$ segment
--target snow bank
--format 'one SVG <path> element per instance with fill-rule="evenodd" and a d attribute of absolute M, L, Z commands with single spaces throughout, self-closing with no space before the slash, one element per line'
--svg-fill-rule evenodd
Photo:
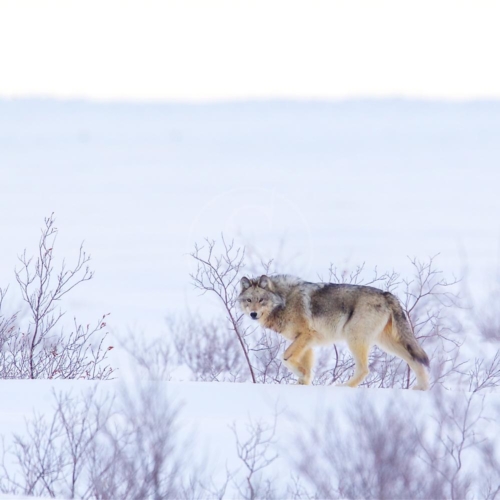
<path fill-rule="evenodd" d="M 427 422 L 429 431 L 434 431 L 432 420 L 436 413 L 433 393 L 408 390 L 357 389 L 329 386 L 265 385 L 229 383 L 211 383 L 151 382 L 169 401 L 179 403 L 181 408 L 178 422 L 181 428 L 179 439 L 190 443 L 185 456 L 202 463 L 205 471 L 212 475 L 215 480 L 223 479 L 227 470 L 242 472 L 242 467 L 237 455 L 233 426 L 240 436 L 246 436 L 248 422 L 260 422 L 272 428 L 276 419 L 273 450 L 278 450 L 279 458 L 268 468 L 271 476 L 276 475 L 285 480 L 292 469 L 291 457 L 297 454 L 296 444 L 308 427 L 320 429 L 326 416 L 332 417 L 330 432 L 343 433 L 353 429 L 348 416 L 353 410 L 365 411 L 367 402 L 371 411 L 383 413 L 389 407 L 401 409 L 401 414 L 411 414 L 414 418 L 407 421 L 408 427 Z M 98 384 L 98 397 L 109 400 L 114 396 L 118 396 L 124 385 L 119 381 L 97 383 L 82 381 L 39 381 L 0 381 L 0 427 L 2 436 L 8 441 L 11 433 L 24 434 L 26 420 L 32 419 L 33 411 L 50 417 L 53 412 L 53 393 L 69 392 L 75 396 Z M 487 394 L 482 401 L 480 397 L 473 405 L 484 405 L 484 417 L 493 416 L 500 404 L 500 394 Z M 491 425 L 491 432 L 488 437 L 491 443 L 500 443 L 500 428 L 485 421 L 481 425 L 480 431 L 484 434 L 487 425 Z M 458 394 L 442 393 L 443 405 L 450 405 Z M 465 404 L 467 394 L 462 394 L 463 400 Z"/>

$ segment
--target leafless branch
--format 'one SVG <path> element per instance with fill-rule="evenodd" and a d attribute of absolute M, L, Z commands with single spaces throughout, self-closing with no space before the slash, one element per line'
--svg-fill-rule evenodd
<path fill-rule="evenodd" d="M 59 306 L 62 299 L 79 284 L 92 279 L 93 274 L 88 265 L 90 258 L 81 245 L 76 263 L 69 269 L 64 260 L 58 273 L 54 267 L 54 248 L 58 230 L 54 225 L 55 220 L 53 215 L 45 219 L 40 238 L 36 257 L 28 257 L 26 251 L 19 257 L 22 266 L 14 272 L 22 297 L 28 308 L 28 321 L 20 321 L 16 313 L 4 317 L 1 305 L 6 292 L 0 290 L 0 341 L 2 345 L 0 352 L 0 378 L 68 378 L 109 379 L 114 371 L 107 363 L 108 353 L 113 347 L 105 344 L 107 333 L 104 333 L 108 314 L 104 314 L 94 325 L 80 325 L 74 317 L 73 330 L 66 334 L 59 322 L 65 314 Z"/>
<path fill-rule="evenodd" d="M 276 498 L 270 478 L 263 479 L 261 472 L 272 464 L 279 455 L 273 450 L 277 420 L 276 414 L 272 426 L 261 421 L 255 422 L 251 421 L 247 424 L 246 433 L 246 439 L 242 438 L 234 424 L 232 428 L 236 443 L 237 453 L 239 458 L 243 465 L 245 473 L 245 481 L 242 483 L 235 483 L 239 493 L 244 500 L 267 499 Z"/>
<path fill-rule="evenodd" d="M 207 239 L 205 248 L 195 245 L 195 250 L 191 255 L 197 263 L 197 270 L 190 275 L 194 286 L 203 293 L 210 292 L 217 296 L 221 303 L 225 312 L 227 320 L 239 343 L 245 358 L 252 381 L 256 382 L 255 374 L 250 360 L 245 338 L 247 332 L 242 325 L 242 315 L 237 311 L 236 307 L 238 276 L 243 266 L 244 254 L 244 249 L 235 247 L 234 241 L 229 243 L 221 236 L 223 250 L 221 254 L 215 254 L 215 242 Z"/>

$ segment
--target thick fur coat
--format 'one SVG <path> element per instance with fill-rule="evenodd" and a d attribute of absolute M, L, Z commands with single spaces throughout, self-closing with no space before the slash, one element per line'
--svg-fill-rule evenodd
<path fill-rule="evenodd" d="M 284 354 L 283 360 L 287 367 L 297 376 L 300 384 L 310 384 L 313 364 L 313 347 L 343 341 L 347 343 L 355 362 L 355 372 L 346 385 L 356 388 L 369 374 L 368 356 L 373 344 L 385 351 L 398 356 L 408 363 L 418 379 L 414 389 L 426 390 L 429 386 L 427 369 L 430 360 L 416 339 L 398 299 L 392 294 L 373 287 L 357 285 L 324 283 L 310 283 L 289 275 L 278 275 L 273 277 L 263 276 L 255 279 L 241 278 L 241 292 L 238 299 L 242 311 L 263 326 L 279 333 L 292 342 Z"/>

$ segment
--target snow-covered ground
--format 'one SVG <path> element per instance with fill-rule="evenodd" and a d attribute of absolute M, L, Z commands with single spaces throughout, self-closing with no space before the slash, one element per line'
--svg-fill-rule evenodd
<path fill-rule="evenodd" d="M 0 102 L 0 287 L 11 284 L 6 305 L 11 311 L 18 306 L 13 269 L 22 250 L 34 251 L 43 217 L 55 212 L 59 230 L 57 254 L 71 261 L 83 239 L 92 256 L 96 277 L 69 295 L 65 308 L 87 323 L 110 311 L 108 323 L 115 334 L 125 334 L 129 329 L 148 337 L 163 332 L 165 316 L 189 310 L 210 314 L 210 299 L 194 291 L 188 275 L 193 266 L 188 252 L 205 237 L 218 238 L 220 234 L 256 248 L 268 258 L 278 257 L 282 268 L 312 281 L 325 274 L 331 262 L 340 267 L 366 262 L 367 269 L 409 271 L 408 256 L 427 257 L 441 252 L 439 267 L 451 276 L 468 268 L 470 289 L 479 296 L 485 296 L 499 272 L 500 252 L 500 102 L 448 103 L 408 101 L 286 102 L 193 105 L 183 104 L 114 104 L 28 100 Z M 183 403 L 180 421 L 215 465 L 237 461 L 231 423 L 244 426 L 249 418 L 272 422 L 277 409 L 283 412 L 276 434 L 277 447 L 286 448 L 296 432 L 291 415 L 310 423 L 330 409 L 337 412 L 356 407 L 363 397 L 378 409 L 396 400 L 422 420 L 431 413 L 430 393 L 390 390 L 234 384 L 161 382 L 161 392 Z M 24 431 L 24 418 L 30 418 L 33 410 L 50 415 L 53 389 L 79 393 L 94 383 L 81 381 L 0 381 L 0 427 L 2 436 Z M 500 401 L 497 394 L 485 398 L 485 414 L 492 414 Z M 122 381 L 101 383 L 101 390 L 113 395 Z M 490 440 L 499 441 L 497 427 Z M 287 467 L 282 461 L 272 466 Z"/>
<path fill-rule="evenodd" d="M 363 436 L 366 429 L 356 429 L 350 415 L 361 415 L 366 419 L 367 425 L 383 433 L 383 439 L 398 438 L 383 420 L 389 407 L 395 410 L 410 432 L 416 426 L 423 423 L 423 432 L 435 432 L 433 418 L 438 418 L 433 393 L 405 390 L 357 389 L 328 386 L 295 386 L 225 383 L 187 383 L 161 382 L 153 383 L 158 391 L 156 395 L 180 406 L 177 437 L 179 443 L 189 442 L 181 449 L 186 470 L 201 463 L 203 473 L 208 473 L 215 482 L 223 483 L 228 470 L 235 481 L 244 483 L 247 472 L 237 453 L 235 429 L 242 443 L 249 437 L 248 424 L 261 423 L 267 429 L 272 429 L 272 446 L 267 456 L 278 454 L 278 458 L 263 471 L 277 489 L 290 482 L 291 475 L 298 472 L 293 466 L 303 453 L 320 453 L 319 447 L 328 439 L 327 434 L 352 435 L 353 431 Z M 54 393 L 70 393 L 74 396 L 82 395 L 98 383 L 81 381 L 0 381 L 0 428 L 8 444 L 12 433 L 25 434 L 25 422 L 33 418 L 33 412 L 43 415 L 49 422 L 54 412 Z M 478 440 L 486 436 L 489 443 L 496 443 L 500 438 L 500 428 L 495 419 L 500 401 L 500 394 L 490 394 L 483 400 L 480 396 L 474 400 L 470 411 L 469 424 L 476 417 L 481 406 L 483 419 L 475 431 Z M 97 400 L 109 400 L 113 397 L 120 401 L 121 381 L 99 383 Z M 470 394 L 442 393 L 440 403 L 451 413 L 452 401 L 460 400 L 462 409 L 466 408 L 466 399 Z M 305 437 L 308 429 L 316 429 L 322 442 L 311 442 L 305 450 L 299 446 L 300 439 Z M 366 467 L 372 466 L 368 455 L 373 452 L 372 448 L 365 450 L 357 449 L 359 442 L 352 442 L 353 454 L 367 452 Z M 224 498 L 240 498 L 232 482 Z M 464 452 L 461 458 L 470 470 L 475 470 L 469 454 Z M 446 428 L 450 436 L 457 437 L 456 428 Z M 147 408 L 147 412 L 154 412 L 156 408 Z M 487 470 L 481 470 L 485 480 Z M 445 457 L 441 457 L 438 466 L 442 464 Z M 388 458 L 380 456 L 381 463 Z M 160 409 L 162 401 L 156 400 Z M 458 412 L 455 417 L 461 422 Z"/>

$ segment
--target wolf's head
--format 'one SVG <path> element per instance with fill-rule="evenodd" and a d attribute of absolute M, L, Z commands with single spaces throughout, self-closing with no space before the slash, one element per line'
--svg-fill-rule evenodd
<path fill-rule="evenodd" d="M 251 279 L 244 277 L 240 280 L 241 291 L 238 300 L 241 310 L 250 317 L 255 320 L 266 318 L 273 309 L 278 306 L 283 305 L 283 299 L 276 292 L 271 279 L 264 275 L 256 279 Z"/>

